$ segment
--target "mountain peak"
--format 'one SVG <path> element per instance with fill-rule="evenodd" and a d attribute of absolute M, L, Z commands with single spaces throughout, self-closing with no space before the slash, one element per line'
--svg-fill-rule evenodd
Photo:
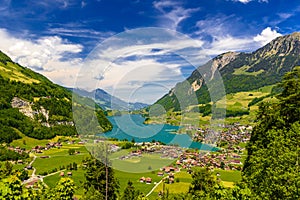
<path fill-rule="evenodd" d="M 259 53 L 259 56 L 265 58 L 265 57 L 276 56 L 285 56 L 290 54 L 293 55 L 299 55 L 300 53 L 300 32 L 294 32 L 294 33 L 287 35 L 278 37 L 263 47 L 257 50 L 256 52 Z"/>

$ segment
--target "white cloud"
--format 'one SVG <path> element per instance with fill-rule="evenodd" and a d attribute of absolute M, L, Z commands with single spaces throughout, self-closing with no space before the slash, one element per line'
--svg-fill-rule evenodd
<path fill-rule="evenodd" d="M 239 2 L 245 4 L 249 3 L 250 2 L 255 0 L 233 0 L 231 1 Z M 258 2 L 263 3 L 267 3 L 270 1 L 266 0 L 258 0 Z"/>
<path fill-rule="evenodd" d="M 187 18 L 190 17 L 191 14 L 199 10 L 199 8 L 189 8 L 187 9 L 180 6 L 179 3 L 172 1 L 167 0 L 163 0 L 161 1 L 155 1 L 153 4 L 154 8 L 155 8 L 163 14 L 162 17 L 163 21 L 164 21 L 162 25 L 165 27 L 167 27 L 173 30 L 177 30 L 178 27 L 181 22 Z M 166 20 L 167 18 L 167 22 Z"/>
<path fill-rule="evenodd" d="M 64 85 L 69 85 L 75 82 L 68 77 L 72 74 L 75 75 L 76 71 L 76 64 L 74 67 L 74 63 L 79 64 L 81 59 L 74 57 L 77 53 L 81 52 L 83 48 L 81 45 L 76 44 L 72 44 L 65 40 L 61 38 L 56 36 L 46 37 L 42 37 L 34 41 L 15 37 L 11 35 L 4 29 L 0 29 L 0 39 L 1 37 L 0 49 L 11 57 L 13 61 L 17 62 L 22 65 L 38 71 L 43 74 L 47 76 L 56 83 L 60 83 Z M 61 73 L 61 70 L 68 71 L 68 73 Z"/>
<path fill-rule="evenodd" d="M 84 64 L 80 72 L 76 83 L 76 87 L 87 89 L 94 89 L 99 87 L 104 89 L 110 93 L 123 99 L 129 101 L 136 92 L 147 86 L 147 92 L 134 98 L 145 102 L 152 103 L 163 95 L 177 83 L 185 79 L 181 72 L 181 67 L 193 64 L 197 67 L 209 59 L 204 52 L 200 51 L 204 41 L 198 40 L 194 40 L 170 30 L 158 28 L 148 28 L 146 29 L 140 29 L 130 30 L 106 40 L 97 47 L 93 51 Z"/>
<path fill-rule="evenodd" d="M 77 44 L 73 44 L 57 36 L 45 37 L 40 38 L 34 41 L 13 37 L 5 29 L 0 29 L 0 38 L 2 38 L 0 45 L 0 49 L 11 57 L 14 61 L 18 62 L 22 65 L 37 70 L 55 82 L 65 86 L 89 89 L 101 88 L 123 99 L 128 101 L 132 99 L 148 103 L 152 103 L 163 95 L 177 83 L 185 79 L 181 72 L 181 67 L 193 65 L 197 67 L 207 61 L 213 56 L 229 51 L 237 51 L 254 50 L 280 34 L 268 27 L 255 37 L 251 36 L 243 38 L 234 37 L 227 33 L 213 35 L 213 41 L 208 43 L 198 39 L 192 39 L 180 33 L 166 29 L 152 28 L 140 29 L 129 30 L 124 33 L 115 35 L 104 41 L 98 46 L 92 52 L 85 61 L 77 55 L 83 50 L 83 46 Z M 224 26 L 220 20 L 217 28 Z M 142 94 L 136 91 L 148 91 Z M 213 34 L 213 30 L 209 33 Z"/>
<path fill-rule="evenodd" d="M 244 52 L 251 51 L 256 48 L 260 46 L 255 43 L 252 42 L 254 41 L 250 38 L 241 38 L 233 37 L 229 35 L 225 36 L 216 38 L 211 44 L 210 42 L 209 46 L 205 49 L 203 51 L 212 56 L 215 56 L 229 51 L 236 52 Z"/>
<path fill-rule="evenodd" d="M 245 4 L 249 3 L 249 2 L 253 0 L 236 0 L 234 1 L 238 1 Z"/>
<path fill-rule="evenodd" d="M 269 27 L 265 28 L 260 34 L 257 35 L 252 39 L 256 42 L 258 42 L 263 45 L 264 45 L 268 43 L 274 39 L 282 35 L 282 34 L 279 33 L 275 30 L 273 30 Z"/>

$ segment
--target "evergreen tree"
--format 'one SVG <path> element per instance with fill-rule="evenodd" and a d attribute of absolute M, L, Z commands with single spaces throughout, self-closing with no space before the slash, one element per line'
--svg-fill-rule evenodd
<path fill-rule="evenodd" d="M 86 171 L 85 175 L 86 181 L 84 184 L 84 187 L 87 194 L 91 194 L 91 190 L 94 191 L 98 191 L 97 195 L 100 196 L 99 195 L 104 197 L 108 196 L 110 200 L 117 199 L 117 195 L 119 190 L 119 184 L 117 180 L 114 176 L 113 168 L 109 167 L 109 163 L 107 162 L 107 158 L 103 155 L 101 149 L 96 150 L 93 155 L 98 158 L 91 157 L 84 161 L 84 163 L 86 166 Z"/>
<path fill-rule="evenodd" d="M 138 193 L 136 192 L 132 182 L 130 181 L 128 181 L 127 186 L 125 189 L 122 197 L 121 200 L 133 200 L 137 199 Z"/>
<path fill-rule="evenodd" d="M 257 199 L 300 199 L 299 149 L 300 137 L 300 83 L 299 79 L 300 75 L 300 67 L 295 67 L 292 71 L 286 74 L 280 84 L 283 90 L 278 97 L 278 102 L 261 103 L 257 117 L 257 125 L 254 127 L 248 147 L 248 156 L 246 160 L 243 172 L 245 182 L 255 195 Z"/>

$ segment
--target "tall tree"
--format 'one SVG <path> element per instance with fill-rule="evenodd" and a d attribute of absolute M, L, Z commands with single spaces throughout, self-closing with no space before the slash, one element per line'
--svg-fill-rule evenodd
<path fill-rule="evenodd" d="M 127 184 L 127 187 L 125 189 L 122 197 L 121 200 L 133 200 L 137 199 L 138 195 L 138 193 L 139 192 L 135 191 L 135 189 L 132 182 L 129 180 Z"/>
<path fill-rule="evenodd" d="M 119 189 L 119 185 L 118 180 L 114 177 L 114 173 L 113 169 L 109 166 L 107 155 L 108 154 L 104 155 L 107 150 L 107 145 L 104 150 L 100 148 L 96 148 L 96 149 L 92 154 L 94 157 L 87 158 L 84 162 L 84 163 L 86 167 L 86 171 L 85 175 L 86 181 L 84 185 L 84 188 L 88 194 L 90 190 L 94 190 L 97 191 L 105 197 L 104 199 L 117 199 L 117 197 Z"/>
<path fill-rule="evenodd" d="M 257 125 L 254 127 L 248 147 L 248 156 L 245 163 L 243 171 L 244 179 L 248 186 L 256 196 L 257 199 L 300 199 L 300 183 L 299 160 L 300 151 L 299 147 L 300 141 L 300 83 L 299 79 L 300 75 L 300 67 L 295 67 L 293 70 L 285 75 L 282 82 L 278 85 L 282 87 L 282 93 L 278 97 L 278 101 L 263 103 L 260 105 L 257 117 Z"/>
<path fill-rule="evenodd" d="M 73 180 L 69 178 L 62 178 L 58 183 L 55 188 L 55 198 L 53 199 L 69 200 L 73 200 L 73 197 L 75 193 L 75 190 L 76 188 Z"/>

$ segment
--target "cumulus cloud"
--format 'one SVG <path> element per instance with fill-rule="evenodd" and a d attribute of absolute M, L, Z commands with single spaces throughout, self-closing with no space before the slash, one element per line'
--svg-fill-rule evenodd
<path fill-rule="evenodd" d="M 202 55 L 201 48 L 203 41 L 190 39 L 188 37 L 170 30 L 158 28 L 149 28 L 145 29 L 138 29 L 129 31 L 116 35 L 100 44 L 100 46 L 96 47 L 86 60 L 82 69 L 79 73 L 76 86 L 83 89 L 94 89 L 99 87 L 104 89 L 113 95 L 128 101 L 130 100 L 135 91 L 141 91 L 141 89 L 147 86 L 147 92 L 139 96 L 141 102 L 147 99 L 147 103 L 152 103 L 163 95 L 168 90 L 175 86 L 176 83 L 184 80 L 185 78 L 182 74 L 181 70 L 182 66 L 190 65 L 192 64 L 196 67 L 210 59 Z"/>
<path fill-rule="evenodd" d="M 260 34 L 257 35 L 252 39 L 256 42 L 258 42 L 263 45 L 264 45 L 268 43 L 277 37 L 281 36 L 282 34 L 279 33 L 275 30 L 273 30 L 269 27 L 265 28 Z"/>
<path fill-rule="evenodd" d="M 81 59 L 75 56 L 82 51 L 83 47 L 78 44 L 73 44 L 57 36 L 42 37 L 34 41 L 15 37 L 10 34 L 4 29 L 0 29 L 0 38 L 3 40 L 0 44 L 0 49 L 5 53 L 9 55 L 12 59 L 14 61 L 26 67 L 36 70 L 45 75 L 50 75 L 49 78 L 58 83 L 66 85 L 73 84 L 71 83 L 75 81 L 69 78 L 61 76 L 66 76 L 73 72 L 74 74 L 74 69 L 81 61 Z M 69 70 L 69 72 L 61 74 L 60 69 Z"/>

